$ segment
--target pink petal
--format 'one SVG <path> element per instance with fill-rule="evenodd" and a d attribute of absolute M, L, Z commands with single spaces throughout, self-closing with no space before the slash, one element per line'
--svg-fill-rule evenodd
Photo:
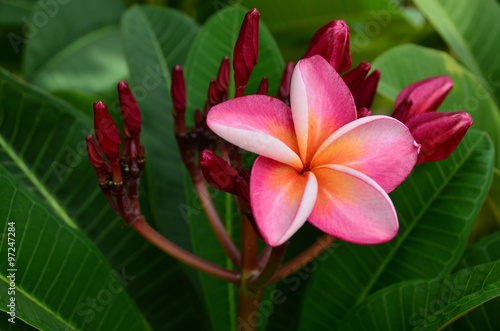
<path fill-rule="evenodd" d="M 314 208 L 309 218 L 309 222 L 326 233 L 343 240 L 359 244 L 377 244 L 387 242 L 395 236 L 398 230 L 398 224 L 397 215 L 391 200 L 385 191 L 374 181 L 362 173 L 343 166 L 335 165 L 330 165 L 323 167 L 317 168 L 312 171 L 316 176 L 318 183 L 318 194 Z"/>
<path fill-rule="evenodd" d="M 416 162 L 420 146 L 415 141 L 407 127 L 399 121 L 387 116 L 369 116 L 357 120 L 348 124 L 337 131 L 328 138 L 318 151 L 311 164 L 311 168 L 327 164 L 334 164 L 349 167 L 366 175 L 377 182 L 386 192 L 390 192 L 406 178 L 412 170 Z"/>
<path fill-rule="evenodd" d="M 293 117 L 301 158 L 307 165 L 322 142 L 339 128 L 356 119 L 356 108 L 351 93 L 338 73 L 319 55 L 298 61 L 293 73 L 290 98 Z"/>
<path fill-rule="evenodd" d="M 313 208 L 316 200 L 317 190 L 317 182 L 315 176 L 311 172 L 301 175 L 292 167 L 261 156 L 256 159 L 252 169 L 250 180 L 250 200 L 255 221 L 265 242 L 271 246 L 279 246 L 285 242 L 305 223 Z"/>
<path fill-rule="evenodd" d="M 300 171 L 303 166 L 298 154 L 298 150 L 290 108 L 280 100 L 265 95 L 250 95 L 229 100 L 211 108 L 207 117 L 207 125 L 218 135 L 229 142 L 244 149 L 290 165 Z"/>

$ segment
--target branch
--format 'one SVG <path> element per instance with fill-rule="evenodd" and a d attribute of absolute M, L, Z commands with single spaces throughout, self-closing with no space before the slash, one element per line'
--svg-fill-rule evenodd
<path fill-rule="evenodd" d="M 145 220 L 143 215 L 140 215 L 130 226 L 155 246 L 180 261 L 194 268 L 216 277 L 232 283 L 239 284 L 240 280 L 240 275 L 234 271 L 226 269 L 205 260 L 183 249 L 167 239 L 150 226 Z"/>
<path fill-rule="evenodd" d="M 298 270 L 308 263 L 313 260 L 327 249 L 336 239 L 335 237 L 325 234 L 317 242 L 310 246 L 307 250 L 302 253 L 279 268 L 272 278 L 268 283 L 269 285 L 282 279 L 289 275 Z"/>

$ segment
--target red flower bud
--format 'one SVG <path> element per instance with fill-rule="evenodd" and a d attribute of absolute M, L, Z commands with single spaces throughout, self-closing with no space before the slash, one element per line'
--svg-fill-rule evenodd
<path fill-rule="evenodd" d="M 373 102 L 380 77 L 380 71 L 376 70 L 367 77 L 367 75 L 371 68 L 371 64 L 364 62 L 344 75 L 342 77 L 344 81 L 350 90 L 354 100 L 357 109 L 366 108 L 370 108 Z"/>
<path fill-rule="evenodd" d="M 186 132 L 185 121 L 186 99 L 186 91 L 185 84 L 182 67 L 177 65 L 174 68 L 172 75 L 171 94 L 173 105 L 174 126 L 174 130 L 177 135 L 184 135 Z"/>
<path fill-rule="evenodd" d="M 230 68 L 229 57 L 225 56 L 227 57 L 224 57 L 220 66 L 219 69 L 217 77 L 217 89 L 222 97 L 224 102 L 227 99 L 228 87 L 230 75 Z"/>
<path fill-rule="evenodd" d="M 217 88 L 216 81 L 212 79 L 210 82 L 208 93 L 208 97 L 207 101 L 210 107 L 211 107 L 220 103 L 221 101 L 219 94 L 219 92 Z"/>
<path fill-rule="evenodd" d="M 263 77 L 261 82 L 258 88 L 257 93 L 258 94 L 267 95 L 268 91 L 268 79 L 267 77 Z"/>
<path fill-rule="evenodd" d="M 355 68 L 344 74 L 342 77 L 348 88 L 352 91 L 356 89 L 362 84 L 371 68 L 371 67 L 370 63 L 364 62 L 362 62 Z"/>
<path fill-rule="evenodd" d="M 431 77 L 411 84 L 401 91 L 396 100 L 394 112 L 392 116 L 400 121 L 405 122 L 415 115 L 426 112 L 433 112 L 437 110 L 448 93 L 453 87 L 453 81 L 448 76 Z"/>
<path fill-rule="evenodd" d="M 372 112 L 368 109 L 366 108 L 362 108 L 357 111 L 357 117 L 358 119 L 364 117 L 371 116 L 372 114 Z"/>
<path fill-rule="evenodd" d="M 316 55 L 320 55 L 328 61 L 337 72 L 341 73 L 350 69 L 352 64 L 350 49 L 350 39 L 349 28 L 344 20 L 334 20 L 319 29 L 314 35 L 311 40 L 309 47 L 303 57 L 306 58 Z"/>
<path fill-rule="evenodd" d="M 92 135 L 86 136 L 87 149 L 88 157 L 90 161 L 92 166 L 96 171 L 98 176 L 99 184 L 104 184 L 107 180 L 106 173 L 111 175 L 111 166 L 102 156 L 101 150 L 99 148 L 97 143 Z"/>
<path fill-rule="evenodd" d="M 233 168 L 224 160 L 212 151 L 208 150 L 204 150 L 200 155 L 199 162 L 202 172 L 205 178 L 210 185 L 215 188 L 229 193 L 236 194 L 237 192 L 236 179 L 238 176 L 238 172 Z"/>
<path fill-rule="evenodd" d="M 460 142 L 469 128 L 473 123 L 471 116 L 467 113 L 463 111 L 453 113 L 439 112 L 427 112 L 414 115 L 406 124 L 414 138 L 416 142 L 421 143 L 421 148 L 417 162 L 419 164 L 426 162 L 442 160 L 447 157 L 453 152 Z"/>
<path fill-rule="evenodd" d="M 118 85 L 118 91 L 121 111 L 124 121 L 124 137 L 127 139 L 134 139 L 138 145 L 141 129 L 141 124 L 142 120 L 139 108 L 137 103 L 128 85 L 125 81 L 121 81 Z"/>
<path fill-rule="evenodd" d="M 106 106 L 101 100 L 93 104 L 94 110 L 94 126 L 97 140 L 101 149 L 111 163 L 118 161 L 119 157 L 120 147 L 121 141 L 119 132 L 115 124 L 108 111 Z"/>
<path fill-rule="evenodd" d="M 290 105 L 290 95 L 291 79 L 293 71 L 295 64 L 294 62 L 288 62 L 285 68 L 280 84 L 277 95 L 277 98 Z"/>
<path fill-rule="evenodd" d="M 373 103 L 375 97 L 378 84 L 380 77 L 380 70 L 376 70 L 368 76 L 358 87 L 351 92 L 357 109 L 366 108 L 370 108 Z"/>
<path fill-rule="evenodd" d="M 233 63 L 234 75 L 236 86 L 241 91 L 241 95 L 243 94 L 243 90 L 246 85 L 256 63 L 257 63 L 258 53 L 259 21 L 260 14 L 255 8 L 247 13 L 242 24 L 234 49 L 233 58 Z"/>

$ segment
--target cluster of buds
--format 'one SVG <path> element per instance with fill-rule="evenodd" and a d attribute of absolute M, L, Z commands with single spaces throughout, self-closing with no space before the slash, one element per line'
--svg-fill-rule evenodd
<path fill-rule="evenodd" d="M 417 162 L 419 164 L 427 162 L 441 160 L 448 157 L 455 149 L 464 136 L 468 129 L 473 123 L 471 116 L 464 111 L 454 112 L 435 112 L 439 107 L 449 92 L 453 87 L 453 81 L 447 76 L 440 76 L 436 77 L 431 77 L 411 84 L 401 91 L 396 100 L 394 111 L 392 116 L 397 119 L 406 124 L 415 139 L 421 146 L 421 150 Z"/>
<path fill-rule="evenodd" d="M 99 185 L 113 210 L 128 224 L 133 224 L 134 220 L 140 215 L 138 196 L 138 189 L 144 161 L 144 147 L 140 144 L 141 118 L 138 106 L 126 82 L 122 81 L 118 85 L 118 91 L 121 111 L 124 121 L 123 132 L 124 144 L 120 155 L 121 138 L 119 132 L 104 103 L 100 101 L 94 104 L 94 125 L 97 142 L 92 135 L 86 136 L 88 157 L 97 174 Z M 103 158 L 103 153 L 107 159 Z"/>
<path fill-rule="evenodd" d="M 245 209 L 249 209 L 249 197 L 248 193 L 249 173 L 242 166 L 242 151 L 238 148 L 221 140 L 206 126 L 206 117 L 211 107 L 227 100 L 230 75 L 230 57 L 224 57 L 219 68 L 216 79 L 212 79 L 209 84 L 207 98 L 203 110 L 196 109 L 194 116 L 195 125 L 191 128 L 187 128 L 185 123 L 186 103 L 186 88 L 182 69 L 179 65 L 174 68 L 172 76 L 171 93 L 173 104 L 174 130 L 182 160 L 189 172 L 193 182 L 197 182 L 204 177 L 210 185 L 217 189 L 234 194 L 240 197 L 240 205 Z M 258 53 L 258 39 L 260 14 L 255 8 L 246 14 L 233 52 L 233 66 L 236 91 L 236 97 L 243 96 L 246 85 L 257 61 Z M 268 94 L 268 82 L 267 77 L 263 77 L 262 81 L 257 91 L 258 94 Z M 213 150 L 219 149 L 224 158 L 217 156 Z M 199 154 L 198 162 L 195 160 Z"/>

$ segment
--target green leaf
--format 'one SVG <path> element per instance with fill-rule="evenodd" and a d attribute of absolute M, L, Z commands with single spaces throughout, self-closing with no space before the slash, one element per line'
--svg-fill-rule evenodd
<path fill-rule="evenodd" d="M 390 50 L 378 57 L 373 64 L 373 68 L 380 69 L 382 73 L 379 85 L 378 92 L 390 99 L 395 100 L 400 91 L 405 87 L 416 81 L 433 76 L 444 75 L 450 76 L 454 82 L 454 86 L 438 110 L 447 112 L 465 110 L 472 116 L 474 121 L 473 128 L 486 131 L 490 136 L 496 148 L 500 148 L 500 112 L 492 97 L 481 83 L 477 81 L 476 77 L 465 68 L 460 65 L 447 53 L 415 45 L 404 45 Z M 496 165 L 500 166 L 500 155 L 496 156 Z"/>
<path fill-rule="evenodd" d="M 126 54 L 131 76 L 131 87 L 140 107 L 143 120 L 142 140 L 146 150 L 146 160 L 145 171 L 148 176 L 147 184 L 150 191 L 148 198 L 155 222 L 167 237 L 186 249 L 190 249 L 189 222 L 183 208 L 186 204 L 182 174 L 182 165 L 173 129 L 172 104 L 170 94 L 170 73 L 176 63 L 182 65 L 192 41 L 200 28 L 194 21 L 182 13 L 170 9 L 136 6 L 128 10 L 122 20 L 122 30 Z"/>
<path fill-rule="evenodd" d="M 464 64 L 479 78 L 481 82 L 494 97 L 500 107 L 500 59 L 498 55 L 498 41 L 500 37 L 500 22 L 498 18 L 500 14 L 500 4 L 491 0 L 466 1 L 426 0 L 415 0 L 416 4 L 447 43 Z"/>
<path fill-rule="evenodd" d="M 1 6 L 0 15 L 0 25 L 21 25 L 23 22 L 23 18 L 27 19 L 28 18 L 33 6 L 33 1 L 27 0 L 0 0 L 0 8 Z"/>
<path fill-rule="evenodd" d="M 452 324 L 449 330 L 462 330 L 466 329 L 477 330 L 490 330 L 492 331 L 500 329 L 500 317 L 498 313 L 500 310 L 500 298 L 496 298 L 483 304 L 470 312 Z M 497 232 L 482 240 L 470 247 L 466 250 L 462 259 L 456 268 L 457 271 L 469 267 L 500 260 L 500 232 Z"/>
<path fill-rule="evenodd" d="M 1 261 L 0 284 L 1 298 L 0 309 L 10 312 L 13 304 L 16 317 L 42 330 L 95 330 L 99 329 L 116 330 L 125 328 L 145 330 L 150 328 L 135 304 L 128 295 L 121 282 L 127 281 L 118 278 L 97 248 L 80 232 L 74 229 L 58 217 L 59 215 L 49 208 L 36 196 L 21 185 L 13 175 L 0 166 L 0 208 L 3 216 L 0 222 L 3 235 L 0 244 L 3 252 Z M 16 260 L 11 264 L 7 258 L 7 253 Z"/>
<path fill-rule="evenodd" d="M 27 41 L 23 61 L 24 73 L 27 80 L 39 86 L 49 90 L 66 89 L 72 89 L 90 93 L 106 91 L 115 86 L 116 82 L 127 76 L 126 64 L 122 54 L 120 35 L 117 25 L 124 10 L 124 4 L 122 0 L 102 1 L 96 0 L 84 1 L 57 1 L 38 1 L 27 24 L 30 30 L 26 37 Z M 68 29 L 68 23 L 73 27 Z"/>
<path fill-rule="evenodd" d="M 190 115 L 186 117 L 192 124 L 192 115 L 195 108 L 202 108 L 205 103 L 210 80 L 216 78 L 219 66 L 224 56 L 232 57 L 234 47 L 246 10 L 239 7 L 230 7 L 222 10 L 211 17 L 201 29 L 190 50 L 184 72 L 186 80 L 188 104 Z M 214 263 L 228 268 L 232 267 L 231 263 L 214 234 L 205 216 L 192 186 L 190 178 L 185 171 L 185 177 L 187 200 L 186 213 L 189 218 L 194 252 L 197 255 Z M 213 330 L 235 330 L 237 302 L 236 289 L 234 285 L 204 274 L 200 274 L 200 278 L 205 301 Z M 284 64 L 275 42 L 265 26 L 261 21 L 259 29 L 259 59 L 247 85 L 246 93 L 255 93 L 263 75 L 268 77 L 271 94 L 275 93 L 280 81 Z M 209 188 L 209 192 L 229 234 L 237 246 L 240 242 L 240 224 L 238 211 L 231 195 Z M 234 92 L 234 83 L 231 77 L 229 90 Z"/>
<path fill-rule="evenodd" d="M 353 330 L 370 329 L 383 330 L 396 329 L 403 330 L 407 329 L 420 330 L 439 330 L 472 309 L 500 295 L 500 260 L 492 263 L 485 264 L 462 270 L 443 279 L 423 280 L 415 280 L 399 283 L 384 289 L 371 296 L 361 305 L 346 317 L 345 321 L 337 330 Z"/>
<path fill-rule="evenodd" d="M 219 67 L 224 56 L 228 56 L 232 59 L 234 45 L 237 39 L 243 19 L 247 10 L 239 7 L 228 7 L 214 14 L 205 24 L 196 38 L 190 50 L 184 71 L 187 89 L 188 113 L 186 117 L 188 124 L 193 124 L 193 115 L 196 108 L 203 109 L 207 96 L 210 80 L 216 78 Z M 267 76 L 269 81 L 269 95 L 275 95 L 279 85 L 283 71 L 284 63 L 277 45 L 269 31 L 261 21 L 259 28 L 259 51 L 258 62 L 253 71 L 246 88 L 245 94 L 255 94 L 263 76 Z M 229 98 L 234 97 L 234 86 L 233 73 L 231 69 L 230 87 L 229 91 L 233 93 Z"/>
<path fill-rule="evenodd" d="M 195 291 L 177 262 L 152 246 L 130 228 L 124 226 L 123 222 L 113 213 L 97 184 L 96 175 L 86 157 L 85 136 L 92 133 L 92 119 L 63 102 L 32 86 L 20 81 L 4 71 L 0 69 L 0 163 L 18 178 L 27 187 L 31 188 L 64 221 L 73 227 L 79 227 L 99 248 L 111 265 L 128 283 L 126 289 L 134 299 L 155 330 L 188 329 L 195 325 L 199 302 Z M 151 212 L 146 203 L 141 210 L 147 215 Z M 26 278 L 36 281 L 37 274 L 31 274 Z M 0 215 L 6 214 L 6 210 L 0 210 Z"/>
<path fill-rule="evenodd" d="M 343 242 L 326 261 L 320 263 L 317 271 L 313 273 L 307 287 L 302 304 L 301 320 L 299 326 L 299 330 L 313 330 L 328 326 L 334 329 L 354 306 L 361 303 L 373 292 L 395 283 L 410 279 L 444 277 L 454 268 L 464 250 L 471 227 L 488 190 L 492 178 L 494 150 L 490 140 L 484 133 L 470 131 L 453 154 L 448 158 L 439 162 L 429 163 L 416 167 L 407 179 L 396 189 L 390 195 L 398 214 L 400 228 L 396 237 L 390 242 L 381 245 L 363 246 Z"/>

